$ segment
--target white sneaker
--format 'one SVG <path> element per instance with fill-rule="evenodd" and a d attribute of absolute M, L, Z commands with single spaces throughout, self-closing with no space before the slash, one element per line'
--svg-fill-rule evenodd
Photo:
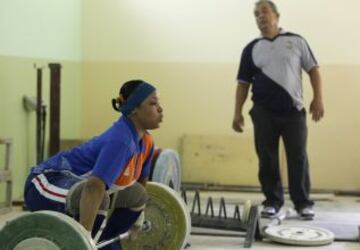
<path fill-rule="evenodd" d="M 275 207 L 270 206 L 266 206 L 262 209 L 261 213 L 261 217 L 266 218 L 270 218 L 276 215 L 277 213 L 276 209 L 275 208 Z"/>
<path fill-rule="evenodd" d="M 305 207 L 301 209 L 298 212 L 298 213 L 300 217 L 301 218 L 305 220 L 312 220 L 314 218 L 315 214 L 312 207 Z"/>

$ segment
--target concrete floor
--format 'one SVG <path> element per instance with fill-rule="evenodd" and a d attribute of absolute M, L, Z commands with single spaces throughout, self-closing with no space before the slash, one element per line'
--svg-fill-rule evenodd
<path fill-rule="evenodd" d="M 298 219 L 294 210 L 289 217 L 282 222 L 282 224 L 293 225 L 318 225 L 336 224 L 340 226 L 349 226 L 354 230 L 349 234 L 354 240 L 359 237 L 358 227 L 360 224 L 360 197 L 352 197 L 336 196 L 332 194 L 314 194 L 312 197 L 316 204 L 314 208 L 316 215 L 314 221 L 305 221 Z M 224 237 L 191 235 L 191 250 L 222 250 L 239 249 L 243 248 L 244 239 L 239 237 Z M 212 196 L 216 204 L 220 196 L 225 198 L 228 214 L 232 215 L 236 204 L 244 204 L 246 200 L 251 200 L 253 204 L 260 205 L 263 198 L 261 194 L 256 193 L 214 192 L 200 192 L 202 207 L 203 209 L 206 205 L 207 196 Z M 271 250 L 280 249 L 291 249 L 295 250 L 300 249 L 338 250 L 347 249 L 351 250 L 360 249 L 360 241 L 356 242 L 336 241 L 329 245 L 314 247 L 309 247 L 287 246 L 272 242 L 269 240 L 265 239 L 262 241 L 258 241 L 254 243 L 251 249 Z M 281 211 L 287 211 L 293 207 L 287 196 L 285 205 Z M 262 227 L 270 221 L 262 218 L 260 221 L 260 227 Z M 192 201 L 192 195 L 190 195 L 189 201 Z M 187 206 L 191 208 L 191 203 Z M 219 206 L 214 204 L 215 208 Z"/>
<path fill-rule="evenodd" d="M 331 194 L 315 194 L 312 196 L 316 203 L 315 209 L 316 215 L 314 221 L 302 221 L 293 216 L 283 221 L 283 224 L 296 225 L 327 223 L 336 223 L 339 225 L 348 225 L 356 228 L 360 223 L 360 197 L 354 197 L 335 196 Z M 239 249 L 243 248 L 244 239 L 240 237 L 227 237 L 211 236 L 191 235 L 190 240 L 192 250 L 222 250 Z M 236 204 L 242 205 L 247 200 L 251 200 L 253 204 L 260 204 L 262 199 L 262 195 L 258 193 L 213 192 L 201 192 L 202 209 L 205 209 L 206 201 L 209 196 L 213 197 L 214 202 L 215 214 L 217 214 L 220 197 L 224 197 L 226 202 L 227 214 L 231 215 Z M 251 249 L 271 250 L 280 249 L 291 249 L 295 250 L 299 249 L 338 250 L 347 249 L 351 250 L 360 249 L 360 242 L 354 242 L 336 241 L 329 245 L 318 247 L 307 247 L 287 246 L 275 243 L 266 239 L 262 241 L 254 243 Z M 0 229 L 5 222 L 14 218 L 24 212 L 18 207 L 13 207 L 11 212 L 4 214 L 0 214 Z M 193 193 L 188 192 L 188 207 L 191 208 Z M 287 200 L 283 210 L 285 211 L 293 205 Z M 266 224 L 268 220 L 260 219 L 261 226 Z M 354 238 L 358 237 L 358 232 L 354 231 Z"/>

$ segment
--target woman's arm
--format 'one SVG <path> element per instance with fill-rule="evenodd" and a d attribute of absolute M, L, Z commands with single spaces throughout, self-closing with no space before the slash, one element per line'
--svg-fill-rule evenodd
<path fill-rule="evenodd" d="M 101 203 L 105 194 L 105 183 L 99 178 L 95 176 L 90 176 L 85 185 L 82 191 L 80 201 L 80 223 L 90 232 L 92 231 L 93 225 Z"/>

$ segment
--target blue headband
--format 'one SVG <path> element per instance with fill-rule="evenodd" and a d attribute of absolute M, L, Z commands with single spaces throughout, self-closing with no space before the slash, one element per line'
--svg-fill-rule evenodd
<path fill-rule="evenodd" d="M 141 84 L 134 90 L 120 108 L 120 111 L 126 116 L 130 115 L 133 110 L 138 106 L 152 93 L 156 90 L 153 86 L 145 82 Z"/>

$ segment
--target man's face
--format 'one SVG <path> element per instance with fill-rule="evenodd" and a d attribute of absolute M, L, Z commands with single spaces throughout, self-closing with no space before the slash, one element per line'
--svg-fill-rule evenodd
<path fill-rule="evenodd" d="M 261 31 L 266 31 L 272 28 L 277 28 L 279 18 L 278 14 L 274 12 L 269 3 L 260 3 L 256 8 L 254 12 L 254 13 L 258 27 Z"/>

